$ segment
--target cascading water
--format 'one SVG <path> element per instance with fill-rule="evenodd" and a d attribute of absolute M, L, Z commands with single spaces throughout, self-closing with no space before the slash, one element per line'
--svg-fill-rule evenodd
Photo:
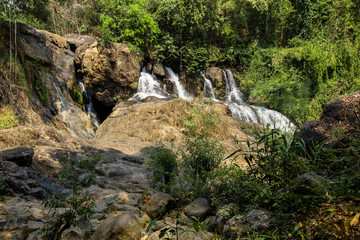
<path fill-rule="evenodd" d="M 93 104 L 91 100 L 91 96 L 86 90 L 83 83 L 81 82 L 79 82 L 80 89 L 83 97 L 84 107 L 85 105 L 85 111 L 89 118 L 91 122 L 95 129 L 96 130 L 97 130 L 100 124 L 94 109 Z"/>
<path fill-rule="evenodd" d="M 226 84 L 226 97 L 225 104 L 234 103 L 241 104 L 245 104 L 244 96 L 238 87 L 236 86 L 235 81 L 233 77 L 233 75 L 231 71 L 227 69 L 223 70 L 223 72 Z"/>
<path fill-rule="evenodd" d="M 211 81 L 205 77 L 205 71 L 203 71 L 200 73 L 201 75 L 204 79 L 204 97 L 206 98 L 210 98 L 217 102 L 218 102 L 220 101 L 216 99 L 213 89 Z"/>
<path fill-rule="evenodd" d="M 295 132 L 296 127 L 291 121 L 279 112 L 262 107 L 253 106 L 245 104 L 244 97 L 240 90 L 236 86 L 233 76 L 230 70 L 226 69 L 223 72 L 226 83 L 226 96 L 225 103 L 229 108 L 231 112 L 233 117 L 241 121 L 259 124 L 265 128 L 274 129 L 278 129 L 284 132 Z"/>
<path fill-rule="evenodd" d="M 186 99 L 191 99 L 192 97 L 185 89 L 181 84 L 179 80 L 178 74 L 174 73 L 172 69 L 168 67 L 166 67 L 166 69 L 169 75 L 169 80 L 174 84 L 176 93 L 177 94 L 179 98 Z"/>
<path fill-rule="evenodd" d="M 166 98 L 167 98 L 169 94 L 165 91 L 166 90 L 161 89 L 160 83 L 151 75 L 147 73 L 145 68 L 143 68 L 141 72 L 141 76 L 140 76 L 137 89 L 137 93 L 132 97 L 128 100 L 145 99 L 146 97 L 153 96 L 161 99 Z"/>

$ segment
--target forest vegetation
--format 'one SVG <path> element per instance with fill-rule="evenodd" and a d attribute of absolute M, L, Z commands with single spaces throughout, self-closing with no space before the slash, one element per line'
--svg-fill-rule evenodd
<path fill-rule="evenodd" d="M 211 66 L 232 68 L 237 71 L 237 79 L 249 102 L 280 111 L 298 124 L 319 117 L 323 106 L 331 100 L 359 89 L 360 81 L 359 41 L 360 31 L 360 1 L 356 0 L 235 0 L 78 0 L 74 1 L 62 0 L 22 0 L 12 1 L 4 0 L 0 6 L 0 15 L 2 20 L 15 19 L 41 29 L 45 29 L 61 35 L 72 33 L 89 34 L 100 38 L 104 42 L 123 42 L 128 44 L 132 50 L 141 53 L 147 61 L 158 61 L 180 72 L 185 72 L 188 76 L 198 75 L 201 70 Z M 14 2 L 13 9 L 9 12 L 9 2 Z"/>
<path fill-rule="evenodd" d="M 3 0 L 0 4 L 0 22 L 20 22 L 61 35 L 73 33 L 95 36 L 105 45 L 114 42 L 126 43 L 132 51 L 142 56 L 146 62 L 159 62 L 196 81 L 200 71 L 213 66 L 231 69 L 249 104 L 253 104 L 277 110 L 287 116 L 299 126 L 320 117 L 326 104 L 335 99 L 360 89 L 360 0 L 107 0 Z M 190 130 L 181 146 L 174 147 L 161 143 L 148 149 L 149 158 L 145 163 L 150 173 L 151 188 L 170 194 L 182 204 L 187 204 L 200 197 L 206 197 L 217 207 L 222 200 L 230 200 L 237 206 L 223 211 L 225 215 L 237 215 L 253 209 L 266 209 L 272 213 L 271 227 L 262 232 L 249 228 L 242 232 L 246 239 L 355 239 L 359 237 L 360 202 L 359 159 L 360 153 L 358 124 L 354 128 L 354 135 L 344 148 L 326 148 L 322 142 L 308 144 L 297 131 L 293 136 L 284 135 L 277 130 L 265 131 L 254 135 L 252 141 L 246 142 L 248 148 L 237 151 L 227 158 L 242 155 L 248 167 L 244 170 L 235 164 L 225 166 L 221 163 L 226 157 L 222 147 L 209 133 L 218 122 L 216 115 L 204 114 L 200 110 L 184 123 Z M 18 121 L 9 107 L 0 121 L 0 130 L 16 126 Z M 344 135 L 338 127 L 335 138 L 339 139 Z M 198 132 L 190 127 L 194 126 L 202 129 Z M 353 112 L 359 120 L 358 109 Z M 0 180 L 0 194 L 3 185 Z M 236 224 L 233 230 L 238 231 Z"/>

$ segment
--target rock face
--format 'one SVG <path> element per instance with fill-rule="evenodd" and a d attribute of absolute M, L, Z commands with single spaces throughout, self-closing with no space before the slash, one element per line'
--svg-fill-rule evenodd
<path fill-rule="evenodd" d="M 147 146 L 155 144 L 159 141 L 181 141 L 187 130 L 183 125 L 184 117 L 191 112 L 191 108 L 200 107 L 205 112 L 210 109 L 219 114 L 217 126 L 221 126 L 221 130 L 212 134 L 212 137 L 221 141 L 225 148 L 230 152 L 237 149 L 232 138 L 242 139 L 246 139 L 246 135 L 242 132 L 240 123 L 228 116 L 226 106 L 214 103 L 209 105 L 205 104 L 198 104 L 179 99 L 169 101 L 160 101 L 141 103 L 129 106 L 122 104 L 117 105 L 112 113 L 102 124 L 97 131 L 95 138 L 97 141 L 108 142 L 110 145 L 110 139 L 124 139 L 136 141 L 138 145 L 143 144 Z"/>
<path fill-rule="evenodd" d="M 124 213 L 117 216 L 110 217 L 103 221 L 101 223 L 96 230 L 92 238 L 92 239 L 97 240 L 101 240 L 108 239 L 106 240 L 129 239 L 137 239 L 140 237 L 141 233 L 138 227 L 139 223 L 136 217 L 131 213 Z"/>
<path fill-rule="evenodd" d="M 30 109 L 19 109 L 20 112 L 26 112 L 33 108 L 36 113 L 40 115 L 40 121 L 46 124 L 50 123 L 56 125 L 62 121 L 61 127 L 67 126 L 69 132 L 76 136 L 84 138 L 92 138 L 94 134 L 91 124 L 86 114 L 77 106 L 70 96 L 69 89 L 74 89 L 77 85 L 76 81 L 74 59 L 75 55 L 66 39 L 56 34 L 48 33 L 50 32 L 35 29 L 24 24 L 17 23 L 17 43 L 19 56 L 24 67 L 26 77 L 29 84 L 28 88 L 32 91 L 32 95 L 38 97 L 42 104 L 38 101 L 33 100 Z M 5 24 L 0 24 L 0 32 L 3 36 L 0 40 L 0 48 L 9 48 L 9 32 Z M 34 124 L 40 124 L 37 120 Z"/>
<path fill-rule="evenodd" d="M 61 189 L 58 185 L 53 183 L 51 179 L 39 173 L 28 167 L 20 167 L 16 164 L 12 162 L 4 161 L 0 161 L 0 172 L 3 180 L 8 190 L 14 194 L 21 194 L 26 196 L 30 196 L 34 197 L 38 199 L 43 199 L 52 194 L 56 193 Z"/>
<path fill-rule="evenodd" d="M 324 107 L 322 116 L 317 120 L 311 121 L 303 125 L 302 132 L 303 139 L 305 139 L 308 145 L 312 145 L 312 141 L 317 142 L 326 141 L 327 146 L 340 147 L 346 145 L 350 138 L 360 135 L 360 91 L 359 91 L 335 100 Z"/>
<path fill-rule="evenodd" d="M 91 94 L 103 105 L 107 107 L 111 107 L 115 105 L 114 97 L 119 97 L 122 99 L 128 99 L 136 90 L 136 84 L 140 75 L 140 64 L 135 59 L 128 48 L 127 45 L 118 43 L 111 43 L 107 48 L 101 47 L 97 42 L 93 42 L 84 52 L 77 51 L 77 57 L 75 57 L 81 61 L 82 72 L 83 71 L 85 75 L 84 79 L 87 89 L 89 89 Z"/>
<path fill-rule="evenodd" d="M 197 199 L 185 207 L 184 211 L 187 216 L 192 217 L 201 218 L 205 216 L 209 211 L 210 209 L 210 205 L 207 199 L 203 198 L 199 198 Z"/>

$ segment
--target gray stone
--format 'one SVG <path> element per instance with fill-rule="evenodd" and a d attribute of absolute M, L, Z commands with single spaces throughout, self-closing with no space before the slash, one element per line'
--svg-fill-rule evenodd
<path fill-rule="evenodd" d="M 34 151 L 32 148 L 24 147 L 16 147 L 18 148 L 14 148 L 3 151 L 0 152 L 0 161 L 8 161 L 16 163 L 19 166 L 31 166 L 34 153 Z"/>
<path fill-rule="evenodd" d="M 197 199 L 185 207 L 184 211 L 187 216 L 192 217 L 202 218 L 203 217 L 209 212 L 210 208 L 210 206 L 208 200 L 204 198 L 199 198 Z"/>
<path fill-rule="evenodd" d="M 235 216 L 228 220 L 224 227 L 223 232 L 224 235 L 229 238 L 234 239 L 240 236 L 244 233 L 250 230 L 259 231 L 267 229 L 270 225 L 272 220 L 270 212 L 263 210 L 258 209 L 254 209 L 250 211 L 245 215 L 239 215 Z"/>

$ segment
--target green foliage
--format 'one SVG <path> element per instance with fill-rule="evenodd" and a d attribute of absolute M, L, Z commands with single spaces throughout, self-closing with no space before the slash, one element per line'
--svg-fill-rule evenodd
<path fill-rule="evenodd" d="M 184 168 L 187 168 L 188 172 L 199 178 L 205 178 L 207 173 L 212 171 L 218 167 L 223 159 L 224 155 L 224 150 L 220 144 L 215 140 L 214 140 L 201 135 L 194 138 L 186 138 L 184 146 L 181 152 L 182 163 L 184 166 Z"/>
<path fill-rule="evenodd" d="M 205 105 L 207 107 L 193 107 L 189 109 L 185 109 L 185 113 L 182 117 L 182 123 L 188 130 L 188 136 L 193 137 L 201 135 L 205 136 L 209 136 L 218 130 L 219 126 L 219 113 Z"/>
<path fill-rule="evenodd" d="M 144 1 L 140 0 L 127 1 L 123 0 L 99 0 L 95 2 L 100 5 L 99 12 L 96 14 L 100 15 L 100 30 L 104 41 L 128 42 L 146 51 L 149 47 L 157 41 L 157 36 L 160 32 L 157 22 L 153 19 L 152 15 L 145 10 Z"/>
<path fill-rule="evenodd" d="M 170 187 L 169 183 L 173 181 L 175 177 L 178 173 L 178 165 L 175 153 L 171 149 L 167 148 L 164 144 L 160 142 L 156 147 L 152 147 L 146 150 L 150 158 L 146 162 L 147 169 L 151 172 L 150 184 L 154 187 L 161 191 L 170 192 Z"/>
<path fill-rule="evenodd" d="M 0 108 L 0 130 L 11 128 L 17 126 L 19 122 L 18 118 L 14 111 L 12 107 L 8 106 L 6 106 Z"/>
<path fill-rule="evenodd" d="M 56 240 L 60 239 L 63 232 L 70 227 L 79 225 L 83 221 L 89 221 L 94 212 L 92 210 L 95 206 L 92 196 L 85 191 L 83 191 L 81 187 L 88 186 L 93 183 L 93 178 L 95 165 L 104 159 L 103 155 L 99 154 L 72 161 L 67 158 L 61 158 L 59 160 L 63 167 L 62 171 L 59 176 L 59 182 L 64 186 L 71 187 L 71 194 L 67 195 L 61 192 L 48 198 L 43 204 L 44 206 L 49 208 L 49 214 L 51 218 L 42 230 L 43 237 L 46 239 Z M 87 171 L 87 177 L 79 179 L 79 173 L 83 172 L 84 170 Z M 60 210 L 65 208 L 65 211 Z"/>

